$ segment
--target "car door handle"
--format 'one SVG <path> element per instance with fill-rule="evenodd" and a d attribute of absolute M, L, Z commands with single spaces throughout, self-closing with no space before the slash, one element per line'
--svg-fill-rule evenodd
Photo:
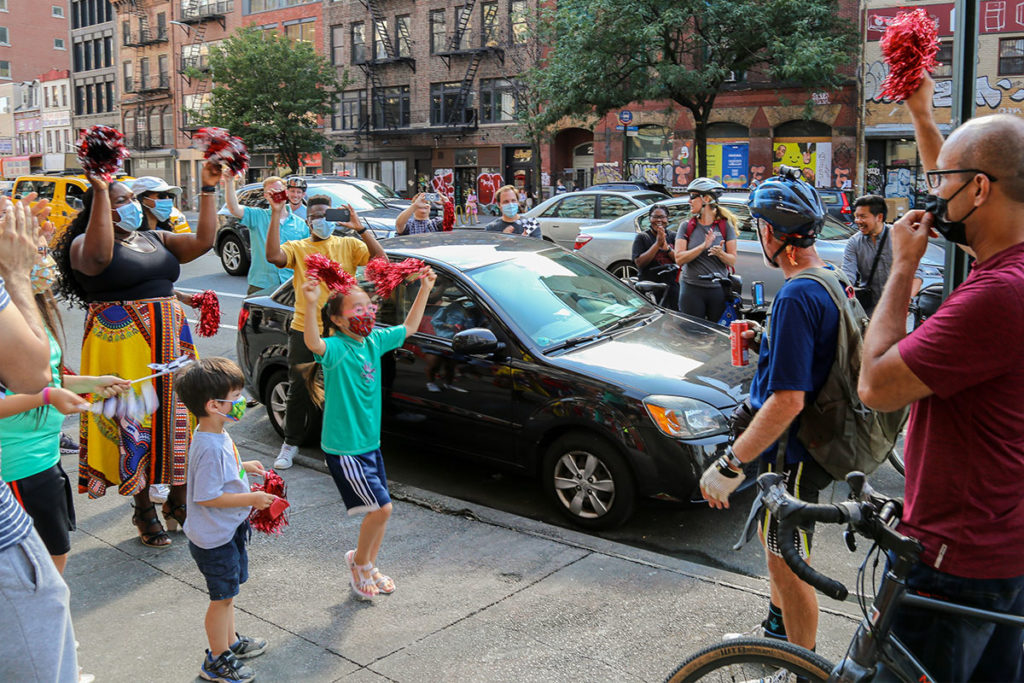
<path fill-rule="evenodd" d="M 411 350 L 404 348 L 399 348 L 394 351 L 396 360 L 400 360 L 404 362 L 411 363 L 415 362 L 415 354 Z"/>

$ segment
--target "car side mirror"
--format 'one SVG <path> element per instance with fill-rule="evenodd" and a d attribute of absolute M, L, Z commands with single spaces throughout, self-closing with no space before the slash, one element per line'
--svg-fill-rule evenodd
<path fill-rule="evenodd" d="M 452 347 L 455 352 L 467 354 L 489 354 L 504 348 L 504 344 L 498 341 L 497 337 L 491 330 L 484 328 L 470 328 L 456 333 L 452 339 Z"/>

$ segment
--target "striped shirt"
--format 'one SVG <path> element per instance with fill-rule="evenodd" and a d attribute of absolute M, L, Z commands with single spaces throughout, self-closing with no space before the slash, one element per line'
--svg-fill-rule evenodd
<path fill-rule="evenodd" d="M 433 232 L 442 232 L 443 217 L 435 217 L 437 218 L 423 219 L 410 218 L 406 224 L 406 232 L 401 234 L 409 235 Z"/>
<path fill-rule="evenodd" d="M 23 508 L 19 505 L 6 482 L 0 479 L 0 552 L 20 543 L 32 532 L 32 521 Z M 10 304 L 10 298 L 6 290 L 2 277 L 0 277 L 0 312 Z M 4 392 L 0 388 L 0 396 Z"/>

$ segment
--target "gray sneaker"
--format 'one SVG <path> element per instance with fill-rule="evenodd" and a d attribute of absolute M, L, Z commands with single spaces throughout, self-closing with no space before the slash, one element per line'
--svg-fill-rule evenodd
<path fill-rule="evenodd" d="M 200 677 L 208 681 L 215 681 L 225 683 L 247 683 L 255 680 L 255 674 L 251 668 L 242 663 L 229 651 L 223 653 L 214 660 L 208 649 L 200 673 Z"/>
<path fill-rule="evenodd" d="M 244 659 L 258 656 L 265 652 L 267 645 L 267 641 L 263 639 L 253 638 L 236 633 L 237 641 L 229 647 L 237 659 Z"/>

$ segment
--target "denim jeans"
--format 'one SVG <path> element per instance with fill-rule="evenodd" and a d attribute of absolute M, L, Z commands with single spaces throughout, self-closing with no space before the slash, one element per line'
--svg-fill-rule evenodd
<path fill-rule="evenodd" d="M 1020 681 L 1024 675 L 1024 629 L 975 619 L 965 618 L 924 609 L 901 606 L 894 622 L 893 632 L 921 662 L 937 681 Z M 972 579 L 958 577 L 918 564 L 911 569 L 906 581 L 909 592 L 982 609 L 1024 616 L 1024 576 L 1006 579 Z"/>

